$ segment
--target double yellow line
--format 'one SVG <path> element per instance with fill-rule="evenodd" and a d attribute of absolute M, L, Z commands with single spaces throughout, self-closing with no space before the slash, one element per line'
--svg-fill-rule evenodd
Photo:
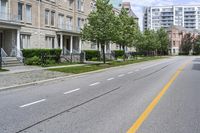
<path fill-rule="evenodd" d="M 162 97 L 169 88 L 171 85 L 176 79 L 186 66 L 189 62 L 186 63 L 179 68 L 171 78 L 170 80 L 163 88 L 153 100 L 148 106 L 145 110 L 139 117 L 129 130 L 128 129 L 127 133 L 135 133 L 139 128 L 152 111 L 154 108 L 158 103 Z"/>

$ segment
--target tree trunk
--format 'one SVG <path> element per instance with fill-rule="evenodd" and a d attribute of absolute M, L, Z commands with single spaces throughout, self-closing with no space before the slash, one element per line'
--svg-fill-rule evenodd
<path fill-rule="evenodd" d="M 105 64 L 106 63 L 105 52 L 105 45 L 104 44 L 102 45 L 101 43 L 101 47 L 103 55 L 103 63 Z"/>
<path fill-rule="evenodd" d="M 122 48 L 123 47 L 124 54 L 123 59 L 124 62 L 126 59 L 125 46 L 123 44 Z"/>

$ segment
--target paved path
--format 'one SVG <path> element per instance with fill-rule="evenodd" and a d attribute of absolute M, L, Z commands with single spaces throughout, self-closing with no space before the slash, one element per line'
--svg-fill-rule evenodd
<path fill-rule="evenodd" d="M 71 75 L 69 74 L 58 72 L 49 71 L 46 69 L 56 68 L 71 67 L 82 66 L 85 64 L 78 64 L 74 65 L 61 66 L 49 67 L 44 67 L 30 66 L 26 66 L 8 67 L 4 69 L 8 69 L 10 71 L 5 72 L 1 72 L 0 75 L 0 89 L 6 87 L 19 85 L 33 82 L 50 79 L 64 76 Z"/>
<path fill-rule="evenodd" d="M 27 72 L 39 70 L 45 70 L 53 68 L 60 68 L 69 67 L 82 66 L 87 64 L 75 64 L 73 65 L 66 65 L 60 66 L 46 67 L 32 66 L 21 66 L 9 67 L 5 67 L 3 68 L 8 70 L 10 71 L 1 72 L 0 75 L 3 75 L 15 73 Z"/>
<path fill-rule="evenodd" d="M 160 92 L 162 91 L 164 86 L 172 80 L 172 76 L 176 73 L 179 73 L 178 77 L 174 78 L 171 86 L 166 85 L 168 89 L 161 99 L 146 119 L 139 128 L 138 133 L 200 133 L 200 103 L 199 91 L 200 67 L 200 59 L 197 57 L 175 57 L 171 59 L 166 59 L 141 63 L 108 70 L 97 73 L 83 75 L 83 76 L 67 78 L 33 86 L 23 87 L 19 89 L 0 92 L 0 133 L 11 133 L 15 132 L 20 133 L 125 133 L 136 121 Z M 182 71 L 179 67 L 189 61 L 191 61 Z"/>

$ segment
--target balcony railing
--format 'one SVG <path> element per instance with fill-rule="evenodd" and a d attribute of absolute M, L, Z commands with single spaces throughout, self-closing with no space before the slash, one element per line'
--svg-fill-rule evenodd
<path fill-rule="evenodd" d="M 21 16 L 17 15 L 9 14 L 11 13 L 0 12 L 0 21 L 13 22 L 20 22 L 20 20 Z"/>
<path fill-rule="evenodd" d="M 58 24 L 58 28 L 62 30 L 71 31 L 73 30 L 73 26 L 68 24 Z"/>

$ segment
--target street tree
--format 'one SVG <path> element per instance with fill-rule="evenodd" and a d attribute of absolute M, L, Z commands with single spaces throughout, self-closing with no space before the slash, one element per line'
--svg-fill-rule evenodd
<path fill-rule="evenodd" d="M 160 43 L 158 39 L 158 37 L 155 31 L 153 30 L 145 30 L 144 35 L 144 36 L 143 40 L 144 38 L 143 42 L 144 41 L 143 45 L 144 45 L 143 47 L 146 54 L 148 55 L 152 54 L 151 55 L 155 53 Z"/>
<path fill-rule="evenodd" d="M 120 13 L 117 17 L 116 23 L 117 22 L 115 25 L 115 31 L 116 35 L 114 39 L 114 42 L 120 45 L 121 46 L 122 46 L 124 53 L 124 58 L 123 58 L 125 62 L 125 59 L 126 54 L 125 51 L 125 47 L 132 47 L 134 43 L 135 37 L 136 39 L 135 35 L 136 37 L 138 27 L 135 20 L 132 16 L 129 16 L 127 10 L 124 8 L 122 8 Z"/>
<path fill-rule="evenodd" d="M 88 23 L 85 24 L 84 27 L 81 32 L 82 38 L 84 40 L 95 42 L 99 43 L 101 45 L 101 49 L 103 53 L 103 60 L 104 64 L 106 62 L 105 53 L 105 45 L 109 44 L 113 39 L 115 33 L 114 30 L 114 24 L 116 17 L 115 19 L 115 14 L 114 14 L 112 5 L 110 3 L 109 5 L 109 0 L 97 0 L 96 3 L 96 10 L 91 12 L 88 17 Z"/>
<path fill-rule="evenodd" d="M 199 55 L 200 53 L 200 35 L 198 35 L 194 41 L 194 44 L 193 51 L 195 55 Z"/>
<path fill-rule="evenodd" d="M 180 48 L 181 53 L 184 54 L 188 55 L 190 52 L 192 48 L 194 38 L 192 34 L 190 33 L 186 33 L 188 34 L 185 34 L 182 40 L 182 42 Z"/>
<path fill-rule="evenodd" d="M 165 29 L 161 28 L 158 30 L 157 29 L 157 33 L 156 31 L 158 38 L 159 43 L 160 41 L 160 45 L 158 45 L 158 52 L 162 55 L 164 55 L 168 53 L 169 38 L 168 34 Z"/>

